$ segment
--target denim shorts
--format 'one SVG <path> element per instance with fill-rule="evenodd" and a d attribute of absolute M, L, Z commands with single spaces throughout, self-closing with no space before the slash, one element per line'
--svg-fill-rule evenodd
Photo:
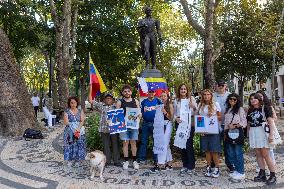
<path fill-rule="evenodd" d="M 221 148 L 220 134 L 206 134 L 205 136 L 201 136 L 201 144 L 200 144 L 202 152 L 220 152 L 222 151 Z"/>
<path fill-rule="evenodd" d="M 120 139 L 123 140 L 138 140 L 138 129 L 130 129 L 128 128 L 126 132 L 124 132 L 120 133 Z"/>

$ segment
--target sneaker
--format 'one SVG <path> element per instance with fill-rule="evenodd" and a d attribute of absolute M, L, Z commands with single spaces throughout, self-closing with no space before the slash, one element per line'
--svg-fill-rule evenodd
<path fill-rule="evenodd" d="M 229 177 L 233 178 L 235 174 L 239 173 L 237 171 L 233 171 L 235 172 L 229 174 Z"/>
<path fill-rule="evenodd" d="M 79 162 L 75 162 L 74 167 L 79 167 L 80 165 L 80 163 Z"/>
<path fill-rule="evenodd" d="M 210 167 L 211 166 L 207 166 L 206 171 L 204 175 L 207 177 L 211 177 L 212 175 L 212 173 L 211 175 L 212 171 Z M 213 169 L 215 169 L 214 167 Z"/>
<path fill-rule="evenodd" d="M 139 165 L 137 161 L 133 161 L 133 165 L 134 169 L 138 170 L 139 169 Z"/>
<path fill-rule="evenodd" d="M 127 161 L 123 162 L 123 169 L 126 169 L 124 170 L 128 169 L 129 163 L 130 162 Z"/>
<path fill-rule="evenodd" d="M 72 162 L 70 161 L 67 162 L 67 167 L 70 168 L 72 167 Z"/>
<path fill-rule="evenodd" d="M 272 185 L 276 184 L 276 182 L 277 180 L 275 176 L 271 176 L 267 179 L 266 184 L 268 185 Z"/>
<path fill-rule="evenodd" d="M 180 171 L 181 174 L 184 174 L 188 172 L 188 168 L 183 167 Z"/>
<path fill-rule="evenodd" d="M 167 164 L 166 167 L 165 165 L 166 170 L 171 170 L 169 171 L 173 170 L 173 167 L 172 166 Z"/>
<path fill-rule="evenodd" d="M 167 166 L 164 166 L 160 168 L 160 171 L 164 172 L 167 171 Z"/>
<path fill-rule="evenodd" d="M 236 180 L 241 180 L 245 179 L 245 174 L 242 174 L 237 172 L 232 178 Z"/>
<path fill-rule="evenodd" d="M 151 174 L 152 173 L 156 173 L 160 172 L 160 168 L 157 166 L 156 166 L 150 169 Z"/>
<path fill-rule="evenodd" d="M 119 162 L 115 162 L 117 163 L 112 164 L 117 167 L 121 167 L 123 165 Z"/>
<path fill-rule="evenodd" d="M 146 165 L 148 163 L 144 160 L 140 160 L 139 163 L 141 165 Z"/>
<path fill-rule="evenodd" d="M 219 168 L 214 168 L 211 174 L 211 176 L 215 178 L 219 177 L 220 173 Z"/>

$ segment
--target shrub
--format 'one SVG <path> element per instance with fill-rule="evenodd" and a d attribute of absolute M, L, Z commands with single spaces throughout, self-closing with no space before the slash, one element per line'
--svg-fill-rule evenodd
<path fill-rule="evenodd" d="M 103 148 L 100 134 L 98 130 L 100 117 L 100 114 L 96 112 L 95 112 L 91 114 L 90 115 L 90 116 L 86 118 L 85 123 L 87 131 L 86 134 L 87 138 L 86 140 L 87 144 L 87 148 L 91 150 L 103 150 Z"/>

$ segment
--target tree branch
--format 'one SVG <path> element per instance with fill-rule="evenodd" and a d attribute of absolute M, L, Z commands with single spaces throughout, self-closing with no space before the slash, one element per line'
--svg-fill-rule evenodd
<path fill-rule="evenodd" d="M 221 53 L 222 48 L 223 50 L 224 44 L 222 41 L 219 46 L 217 46 L 219 47 L 215 49 L 213 54 L 212 61 L 214 62 L 218 59 L 221 54 Z"/>
<path fill-rule="evenodd" d="M 187 0 L 180 0 L 180 2 L 183 7 L 184 12 L 187 18 L 189 25 L 193 27 L 194 31 L 195 29 L 197 33 L 198 33 L 203 39 L 205 35 L 205 31 L 204 28 L 200 25 L 198 23 L 192 16 L 191 11 L 189 9 L 188 5 Z"/>
<path fill-rule="evenodd" d="M 70 36 L 71 43 L 70 54 L 71 60 L 74 56 L 76 51 L 75 45 L 77 37 L 76 27 L 77 25 L 78 9 L 78 4 L 76 3 L 74 3 L 72 7 L 71 24 L 71 38 Z"/>
<path fill-rule="evenodd" d="M 51 9 L 51 13 L 52 19 L 56 28 L 58 27 L 59 23 L 59 18 L 58 17 L 56 8 L 53 0 L 49 0 Z"/>

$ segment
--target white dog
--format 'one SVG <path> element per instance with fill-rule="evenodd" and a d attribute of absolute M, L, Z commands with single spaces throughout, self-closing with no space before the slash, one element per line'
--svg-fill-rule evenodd
<path fill-rule="evenodd" d="M 86 159 L 90 161 L 90 166 L 91 166 L 90 170 L 91 176 L 91 180 L 94 179 L 95 173 L 95 172 L 98 168 L 100 172 L 100 179 L 103 180 L 103 172 L 105 167 L 106 161 L 106 156 L 101 151 L 97 150 L 93 152 L 87 154 Z"/>

